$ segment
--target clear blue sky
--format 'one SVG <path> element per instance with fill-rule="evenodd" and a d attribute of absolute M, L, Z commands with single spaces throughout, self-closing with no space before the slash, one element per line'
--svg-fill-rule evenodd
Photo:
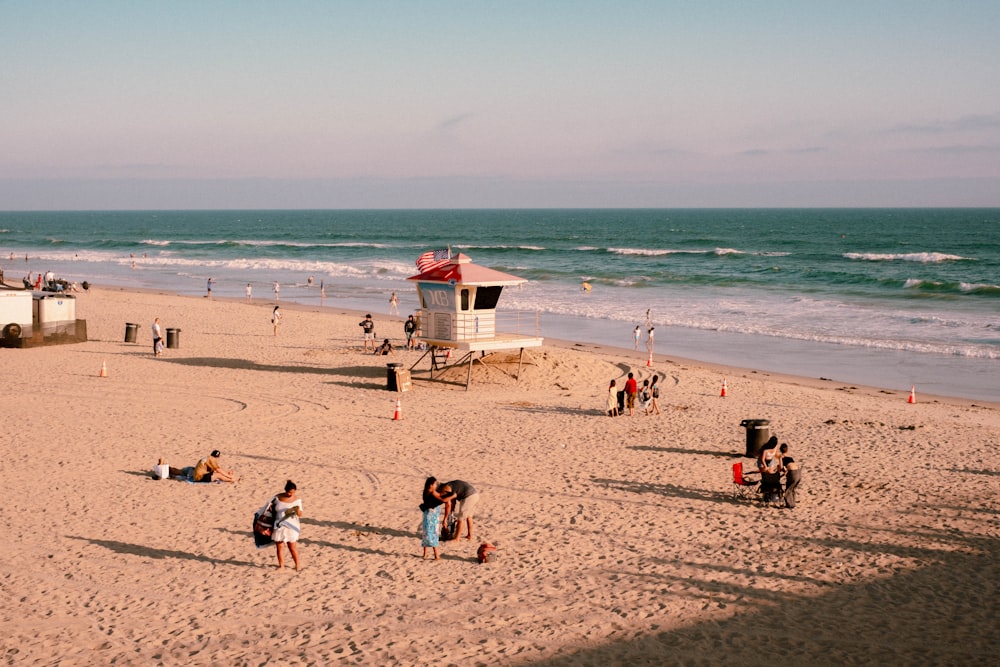
<path fill-rule="evenodd" d="M 0 0 L 0 209 L 789 206 L 1000 206 L 1000 1 L 798 1 L 442 2 L 104 1 Z"/>

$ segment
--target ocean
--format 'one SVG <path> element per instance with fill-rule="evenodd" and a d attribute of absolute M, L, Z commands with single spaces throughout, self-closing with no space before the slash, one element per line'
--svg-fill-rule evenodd
<path fill-rule="evenodd" d="M 504 290 L 499 309 L 539 312 L 542 336 L 632 348 L 632 330 L 650 320 L 656 331 L 655 357 L 679 357 L 879 387 L 993 401 L 1000 400 L 1000 209 L 934 209 L 364 210 L 80 212 L 0 212 L 0 263 L 9 285 L 27 274 L 48 271 L 72 281 L 163 290 L 192 295 L 204 294 L 210 276 L 215 295 L 241 298 L 250 282 L 257 300 L 272 300 L 274 280 L 281 283 L 281 300 L 320 305 L 319 283 L 325 286 L 324 306 L 387 313 L 390 292 L 398 293 L 402 315 L 417 309 L 415 287 L 404 279 L 417 273 L 414 261 L 423 251 L 448 247 L 483 265 L 525 278 L 528 284 Z"/>

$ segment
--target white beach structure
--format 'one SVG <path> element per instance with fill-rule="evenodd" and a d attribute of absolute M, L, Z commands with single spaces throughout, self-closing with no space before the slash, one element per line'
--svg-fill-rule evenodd
<path fill-rule="evenodd" d="M 542 346 L 537 313 L 496 310 L 503 287 L 520 285 L 528 281 L 522 278 L 474 264 L 467 255 L 459 253 L 448 262 L 406 279 L 416 283 L 421 310 L 416 314 L 419 322 L 417 339 L 427 344 L 428 350 L 410 368 L 411 372 L 428 354 L 431 358 L 430 378 L 434 378 L 435 371 L 447 366 L 451 349 L 465 354 L 451 365 L 468 364 L 466 388 L 470 385 L 473 362 L 482 360 L 487 351 L 519 349 L 518 377 L 525 348 Z"/>

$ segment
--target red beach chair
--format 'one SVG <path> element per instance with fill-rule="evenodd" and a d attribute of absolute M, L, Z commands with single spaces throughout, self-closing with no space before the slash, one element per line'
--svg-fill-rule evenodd
<path fill-rule="evenodd" d="M 732 486 L 734 499 L 741 498 L 752 499 L 756 493 L 759 483 L 759 479 L 751 479 L 743 475 L 743 462 L 738 462 L 733 464 L 732 468 L 733 474 Z"/>

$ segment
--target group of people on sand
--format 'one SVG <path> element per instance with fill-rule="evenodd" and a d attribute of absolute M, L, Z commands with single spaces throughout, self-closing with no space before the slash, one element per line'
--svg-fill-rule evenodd
<path fill-rule="evenodd" d="M 644 379 L 640 388 L 633 372 L 629 372 L 623 388 L 618 390 L 617 380 L 612 379 L 608 387 L 607 404 L 607 416 L 620 416 L 626 409 L 629 415 L 633 416 L 637 409 L 641 409 L 645 415 L 660 414 L 658 399 L 660 395 L 659 375 L 653 375 L 651 379 Z"/>
<path fill-rule="evenodd" d="M 465 539 L 473 540 L 473 516 L 480 497 L 476 489 L 468 482 L 457 480 L 441 483 L 434 477 L 428 477 L 425 482 L 419 508 L 422 514 L 421 527 L 421 543 L 424 559 L 428 558 L 428 549 L 432 550 L 434 561 L 439 559 L 438 547 L 441 541 L 457 540 L 461 537 L 463 530 L 463 522 L 466 529 Z"/>
<path fill-rule="evenodd" d="M 389 338 L 384 338 L 381 344 L 376 345 L 375 323 L 369 312 L 357 326 L 362 327 L 364 350 L 378 356 L 394 355 L 394 347 Z M 416 343 L 414 339 L 417 333 L 417 323 L 411 313 L 404 322 L 403 329 L 406 340 L 405 349 L 410 350 L 416 349 Z"/>
<path fill-rule="evenodd" d="M 779 444 L 778 436 L 772 436 L 761 450 L 757 460 L 757 465 L 761 478 L 760 491 L 763 495 L 765 501 L 773 502 L 782 499 L 786 508 L 794 508 L 796 504 L 796 493 L 802 478 L 800 466 L 791 455 L 789 445 L 785 443 Z M 783 487 L 781 478 L 783 474 L 785 478 Z"/>

